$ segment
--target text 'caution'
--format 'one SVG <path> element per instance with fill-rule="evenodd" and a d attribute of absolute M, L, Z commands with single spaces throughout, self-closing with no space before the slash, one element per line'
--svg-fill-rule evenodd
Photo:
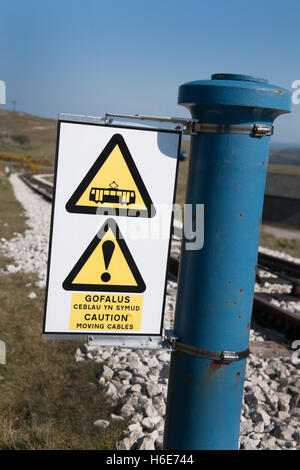
<path fill-rule="evenodd" d="M 73 293 L 71 299 L 70 330 L 91 330 L 124 332 L 129 331 L 140 331 L 143 297 L 142 295 L 118 295 Z"/>

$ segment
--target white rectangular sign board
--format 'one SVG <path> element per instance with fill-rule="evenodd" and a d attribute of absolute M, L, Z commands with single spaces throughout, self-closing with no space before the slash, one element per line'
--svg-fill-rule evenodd
<path fill-rule="evenodd" d="M 176 131 L 142 127 L 107 125 L 96 122 L 77 122 L 70 120 L 59 120 L 48 270 L 46 301 L 43 335 L 47 338 L 69 335 L 91 335 L 98 338 L 128 338 L 132 336 L 149 337 L 162 337 L 164 303 L 167 278 L 167 266 L 170 247 L 173 212 L 181 133 Z"/>

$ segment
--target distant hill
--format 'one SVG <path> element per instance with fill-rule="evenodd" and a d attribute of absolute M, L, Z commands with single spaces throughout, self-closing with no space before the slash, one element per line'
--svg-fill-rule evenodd
<path fill-rule="evenodd" d="M 289 165 L 300 165 L 300 148 L 284 148 L 278 150 L 274 149 L 270 151 L 270 164 Z"/>
<path fill-rule="evenodd" d="M 291 144 L 278 144 L 276 143 L 271 145 L 269 163 L 273 165 L 296 166 L 300 165 L 300 144 L 298 148 L 296 144 L 292 144 L 295 146 L 291 147 Z M 190 143 L 189 139 L 182 139 L 182 146 L 186 151 L 189 156 Z"/>
<path fill-rule="evenodd" d="M 292 143 L 286 142 L 275 142 L 271 140 L 271 145 L 270 143 L 271 150 L 281 150 L 289 148 L 300 148 L 300 143 L 290 142 Z"/>
<path fill-rule="evenodd" d="M 57 121 L 53 119 L 44 118 L 17 111 L 11 111 L 0 109 L 0 154 L 6 153 L 12 155 L 32 156 L 41 158 L 46 157 L 50 158 L 54 161 L 56 138 L 56 131 Z M 271 144 L 270 157 L 270 164 L 277 165 L 295 165 L 300 166 L 300 145 L 294 144 L 283 144 L 275 142 Z M 189 155 L 190 139 L 185 137 L 182 141 L 182 146 Z"/>
<path fill-rule="evenodd" d="M 56 120 L 44 118 L 17 111 L 9 111 L 0 109 L 0 153 L 5 153 L 15 155 L 30 155 L 36 157 L 49 157 L 54 160 L 56 136 Z"/>

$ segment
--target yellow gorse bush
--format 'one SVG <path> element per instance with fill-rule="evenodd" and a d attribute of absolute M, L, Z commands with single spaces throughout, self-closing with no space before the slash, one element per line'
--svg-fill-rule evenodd
<path fill-rule="evenodd" d="M 35 172 L 40 170 L 40 165 L 47 166 L 53 165 L 52 164 L 49 158 L 38 158 L 30 156 L 20 156 L 4 154 L 0 153 L 0 159 L 8 162 L 12 162 L 18 164 L 24 168 L 28 169 L 30 171 Z"/>

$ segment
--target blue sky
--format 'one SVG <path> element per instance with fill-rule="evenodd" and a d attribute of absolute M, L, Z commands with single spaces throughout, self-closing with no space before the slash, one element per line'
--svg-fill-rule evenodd
<path fill-rule="evenodd" d="M 182 116 L 189 116 L 189 112 L 177 104 L 178 85 L 188 81 L 209 78 L 211 74 L 219 72 L 242 73 L 268 78 L 271 83 L 291 89 L 292 82 L 300 79 L 299 43 L 300 35 L 300 1 L 268 1 L 252 2 L 239 0 L 215 1 L 127 0 L 122 1 L 84 0 L 2 0 L 0 8 L 0 79 L 5 80 L 7 88 L 7 105 L 0 108 L 12 109 L 11 101 L 16 100 L 18 110 L 46 117 L 57 117 L 58 112 L 95 115 L 102 115 L 106 112 Z M 293 114 L 278 118 L 273 142 L 300 142 L 300 104 L 293 106 Z"/>

